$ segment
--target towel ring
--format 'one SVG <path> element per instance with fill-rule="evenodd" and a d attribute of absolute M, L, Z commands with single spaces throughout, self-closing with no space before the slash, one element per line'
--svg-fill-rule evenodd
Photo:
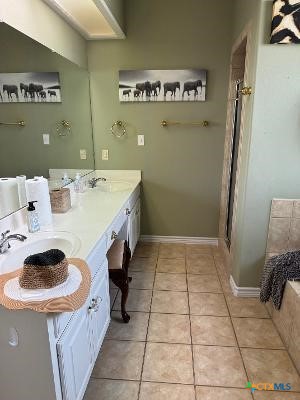
<path fill-rule="evenodd" d="M 124 121 L 118 120 L 112 125 L 111 130 L 110 128 L 112 134 L 117 138 L 119 138 L 123 137 L 126 133 L 126 126 Z"/>
<path fill-rule="evenodd" d="M 71 123 L 65 120 L 61 120 L 63 121 L 58 122 L 56 126 L 56 130 L 58 134 L 58 136 L 66 136 L 71 133 Z"/>

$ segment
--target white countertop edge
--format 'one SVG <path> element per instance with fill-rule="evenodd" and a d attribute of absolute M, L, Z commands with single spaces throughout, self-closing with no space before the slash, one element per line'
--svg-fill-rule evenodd
<path fill-rule="evenodd" d="M 129 190 L 111 193 L 103 192 L 89 188 L 85 193 L 74 193 L 72 185 L 69 185 L 74 203 L 71 209 L 67 213 L 61 214 L 53 214 L 53 224 L 50 226 L 42 227 L 41 231 L 61 232 L 70 232 L 77 236 L 81 241 L 81 245 L 79 251 L 74 257 L 86 260 L 97 244 L 101 239 L 120 211 L 141 182 L 141 171 L 135 170 L 96 170 L 87 177 L 93 176 L 97 177 L 102 176 L 108 179 L 130 182 L 132 185 Z M 0 232 L 10 229 L 11 233 L 23 233 L 31 239 L 38 236 L 39 232 L 32 234 L 28 233 L 26 217 L 27 213 L 26 207 L 0 220 Z M 19 243 L 14 241 L 12 249 L 19 247 Z"/>

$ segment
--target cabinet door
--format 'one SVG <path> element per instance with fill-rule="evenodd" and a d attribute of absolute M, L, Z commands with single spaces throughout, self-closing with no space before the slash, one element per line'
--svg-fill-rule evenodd
<path fill-rule="evenodd" d="M 91 294 L 90 324 L 91 334 L 91 341 L 94 361 L 96 360 L 109 324 L 110 320 L 110 300 L 109 293 L 108 270 L 108 266 L 106 261 L 105 269 L 105 273 L 97 274 L 93 283 Z"/>
<path fill-rule="evenodd" d="M 128 219 L 128 244 L 131 251 L 131 255 L 133 255 L 134 249 L 135 231 L 135 219 L 133 214 L 131 213 Z"/>
<path fill-rule="evenodd" d="M 139 198 L 136 204 L 135 211 L 135 226 L 136 228 L 135 233 L 136 231 L 135 240 L 135 247 L 140 237 L 140 227 L 141 213 L 140 200 Z"/>
<path fill-rule="evenodd" d="M 136 203 L 131 212 L 129 219 L 129 244 L 132 255 L 133 254 L 137 243 L 139 239 L 140 235 L 140 200 L 138 199 Z"/>
<path fill-rule="evenodd" d="M 76 323 L 72 323 L 62 336 L 57 345 L 63 397 L 64 400 L 80 400 L 82 399 L 92 371 L 93 365 L 93 357 L 90 338 L 89 327 L 89 315 L 88 310 L 90 299 L 83 307 L 82 311 L 76 320 Z"/>

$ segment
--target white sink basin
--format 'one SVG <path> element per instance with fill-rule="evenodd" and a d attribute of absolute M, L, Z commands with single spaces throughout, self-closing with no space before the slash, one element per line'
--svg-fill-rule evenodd
<path fill-rule="evenodd" d="M 106 192 L 117 192 L 126 191 L 132 188 L 132 183 L 124 181 L 108 181 L 104 182 L 98 182 L 96 188 L 101 191 Z"/>
<path fill-rule="evenodd" d="M 58 249 L 64 252 L 67 257 L 75 256 L 80 247 L 80 239 L 73 234 L 68 232 L 39 232 L 28 236 L 28 239 L 23 242 L 11 241 L 11 248 L 6 254 L 0 254 L 0 275 L 2 274 L 11 272 L 22 267 L 25 259 L 30 255 L 43 252 L 52 249 Z"/>

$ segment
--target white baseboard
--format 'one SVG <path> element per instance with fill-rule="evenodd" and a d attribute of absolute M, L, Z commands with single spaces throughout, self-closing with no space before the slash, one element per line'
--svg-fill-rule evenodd
<path fill-rule="evenodd" d="M 209 245 L 218 246 L 218 238 L 200 237 L 194 237 L 172 236 L 167 236 L 147 235 L 141 235 L 140 240 L 140 241 L 149 242 L 153 242 L 174 243 L 195 244 Z"/>
<path fill-rule="evenodd" d="M 259 297 L 260 293 L 260 288 L 252 287 L 238 287 L 235 282 L 233 277 L 231 275 L 230 277 L 230 285 L 234 296 L 239 297 L 252 297 L 256 298 Z"/>

